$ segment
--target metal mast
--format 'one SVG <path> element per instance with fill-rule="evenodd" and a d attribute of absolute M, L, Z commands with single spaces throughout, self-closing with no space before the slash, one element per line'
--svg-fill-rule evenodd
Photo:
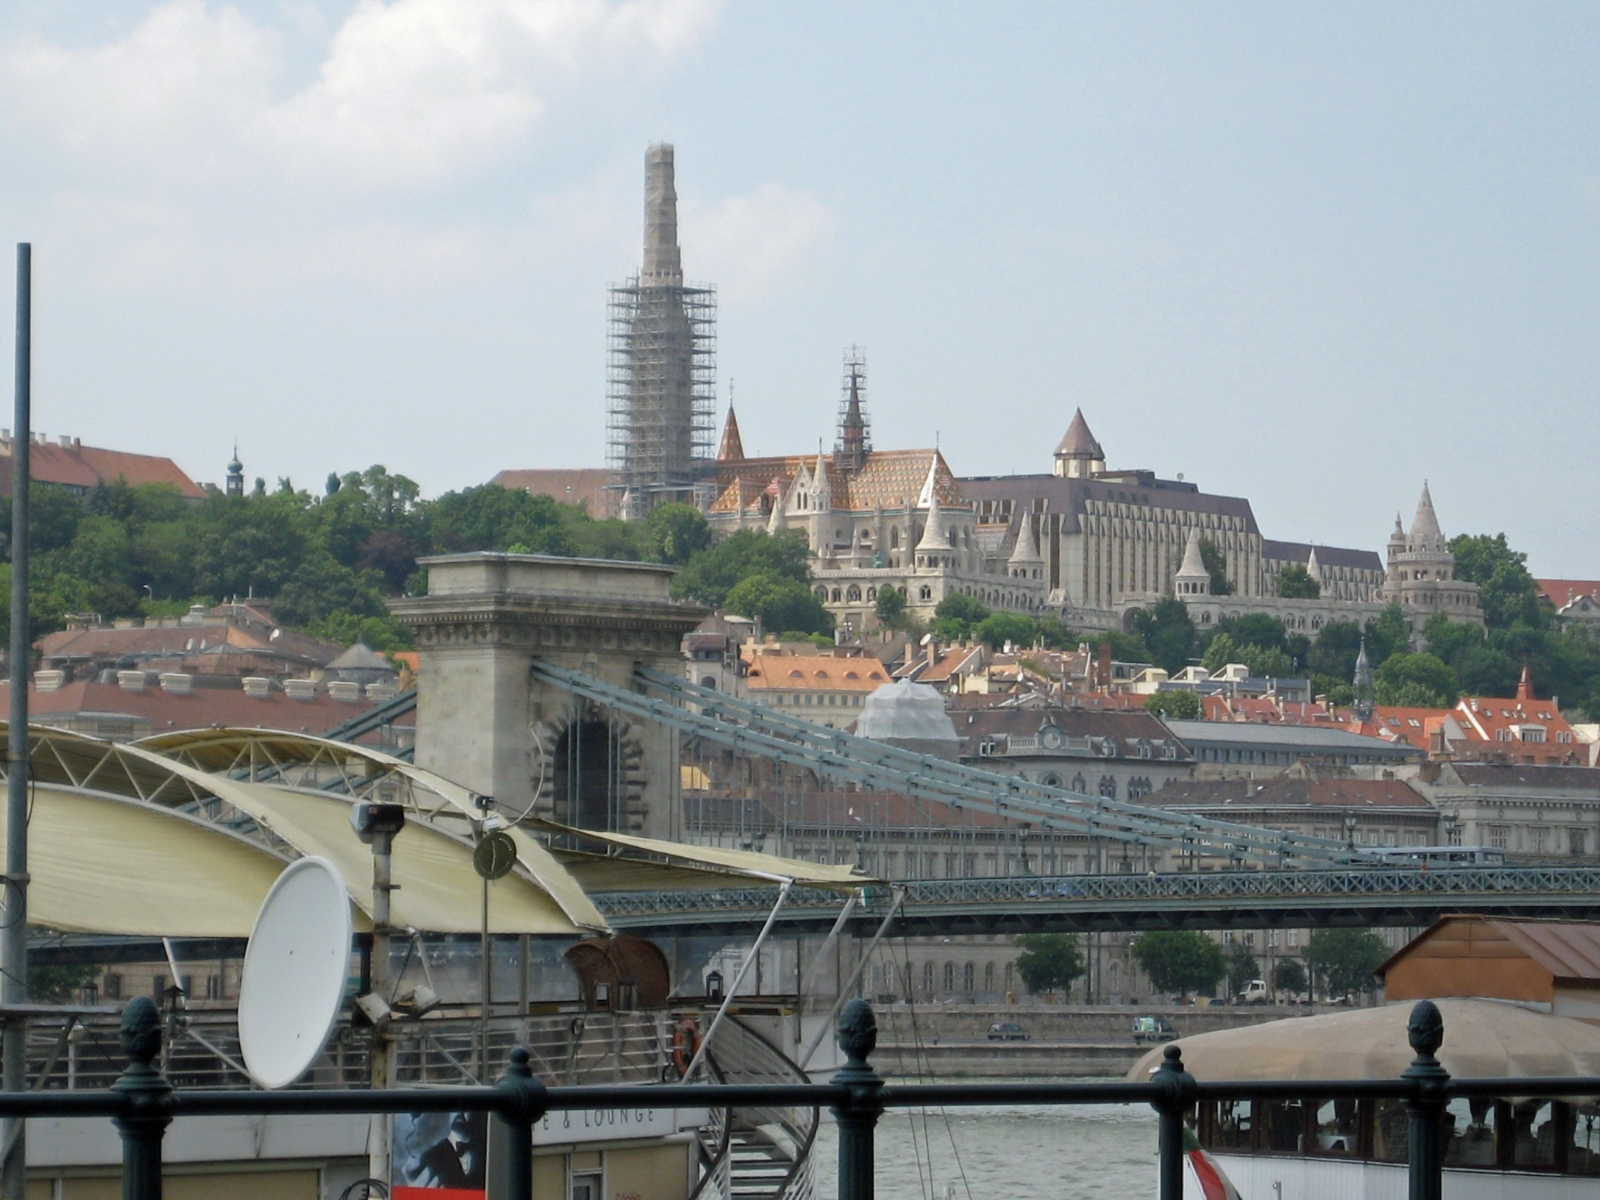
<path fill-rule="evenodd" d="M 13 458 L 12 568 L 10 608 L 10 700 L 7 773 L 8 786 L 4 923 L 0 952 L 0 997 L 7 1010 L 0 1064 L 0 1084 L 9 1093 L 26 1092 L 26 1020 L 17 1010 L 27 1003 L 28 767 L 28 539 L 29 455 L 31 435 L 31 243 L 17 246 L 15 396 Z M 0 1192 L 6 1200 L 26 1200 L 25 1140 L 21 1118 L 0 1124 Z"/>

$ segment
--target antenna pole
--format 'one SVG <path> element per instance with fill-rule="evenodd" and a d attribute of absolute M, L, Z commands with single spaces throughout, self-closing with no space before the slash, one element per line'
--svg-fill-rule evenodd
<path fill-rule="evenodd" d="M 0 1085 L 8 1093 L 26 1092 L 26 1019 L 15 1014 L 15 1007 L 27 1003 L 27 904 L 28 694 L 29 662 L 28 545 L 29 449 L 31 441 L 31 243 L 17 245 L 16 307 L 15 408 L 12 454 L 13 491 L 10 618 L 10 701 L 7 766 L 8 796 L 7 800 L 4 925 L 0 933 L 0 999 L 8 1009 L 0 1058 Z M 26 1200 L 24 1121 L 16 1119 L 0 1124 L 0 1195 L 5 1200 Z"/>

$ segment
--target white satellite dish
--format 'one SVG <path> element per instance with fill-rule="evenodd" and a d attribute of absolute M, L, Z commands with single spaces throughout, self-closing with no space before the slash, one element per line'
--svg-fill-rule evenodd
<path fill-rule="evenodd" d="M 295 1082 L 317 1059 L 341 1010 L 347 986 L 352 934 L 350 904 L 344 881 L 332 863 L 320 857 L 304 857 L 291 864 L 276 880 L 259 910 L 246 951 L 242 973 L 238 1018 L 240 1050 L 250 1077 L 263 1088 L 277 1089 Z"/>

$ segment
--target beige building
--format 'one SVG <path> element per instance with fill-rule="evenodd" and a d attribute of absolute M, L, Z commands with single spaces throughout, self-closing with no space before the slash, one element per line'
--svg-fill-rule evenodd
<path fill-rule="evenodd" d="M 743 680 L 744 694 L 782 714 L 803 719 L 832 728 L 843 728 L 855 721 L 867 695 L 890 680 L 890 671 L 875 658 L 762 652 L 758 651 L 748 658 Z"/>

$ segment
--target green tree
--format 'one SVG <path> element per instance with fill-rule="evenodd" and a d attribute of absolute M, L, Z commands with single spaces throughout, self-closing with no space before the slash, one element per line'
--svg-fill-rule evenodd
<path fill-rule="evenodd" d="M 1098 648 L 1102 643 L 1110 646 L 1111 656 L 1114 661 L 1129 663 L 1151 663 L 1152 657 L 1149 650 L 1141 638 L 1136 635 L 1113 630 L 1108 632 L 1093 634 L 1090 649 L 1091 654 L 1098 654 Z"/>
<path fill-rule="evenodd" d="M 1412 630 L 1401 606 L 1397 602 L 1387 606 L 1379 616 L 1367 622 L 1364 630 L 1370 662 L 1375 669 L 1394 654 L 1409 652 L 1412 639 Z"/>
<path fill-rule="evenodd" d="M 427 507 L 425 525 L 431 550 L 436 553 L 455 553 L 476 550 L 510 551 L 515 547 L 518 552 L 571 556 L 577 548 L 563 527 L 560 508 L 551 497 L 489 484 L 444 494 Z"/>
<path fill-rule="evenodd" d="M 1198 544 L 1204 566 L 1210 576 L 1210 590 L 1212 595 L 1224 596 L 1233 594 L 1233 586 L 1226 576 L 1226 559 L 1224 554 L 1211 539 L 1201 538 Z"/>
<path fill-rule="evenodd" d="M 102 967 L 91 964 L 53 965 L 30 963 L 27 969 L 27 984 L 28 1002 L 36 1004 L 70 1004 L 76 1002 L 81 989 L 98 979 Z"/>
<path fill-rule="evenodd" d="M 897 629 L 903 624 L 907 600 L 906 591 L 896 588 L 891 584 L 885 584 L 879 589 L 874 605 L 875 615 L 882 626 L 889 629 Z"/>
<path fill-rule="evenodd" d="M 1454 705 L 1458 697 L 1456 676 L 1448 665 L 1435 656 L 1426 652 L 1396 654 L 1387 659 L 1374 674 L 1374 696 L 1379 704 L 1406 707 L 1447 708 Z"/>
<path fill-rule="evenodd" d="M 1293 667 L 1288 655 L 1281 649 L 1267 648 L 1251 643 L 1236 643 L 1231 633 L 1221 632 L 1212 637 L 1202 658 L 1202 664 L 1211 674 L 1216 674 L 1232 663 L 1244 664 L 1252 676 L 1281 678 L 1290 674 Z"/>
<path fill-rule="evenodd" d="M 1373 973 L 1390 954 L 1382 939 L 1370 930 L 1347 928 L 1314 930 L 1308 944 L 1306 959 L 1313 978 L 1326 996 L 1333 997 L 1368 992 L 1377 984 Z"/>
<path fill-rule="evenodd" d="M 1064 649 L 1075 648 L 1079 643 L 1078 635 L 1059 618 L 1052 615 L 1040 615 L 1035 618 L 1035 641 L 1050 649 Z"/>
<path fill-rule="evenodd" d="M 1487 535 L 1458 535 L 1448 543 L 1454 557 L 1456 578 L 1478 583 L 1479 603 L 1489 629 L 1506 629 L 1518 624 L 1533 628 L 1545 628 L 1549 623 L 1549 609 L 1526 565 L 1526 554 L 1510 549 L 1504 532 L 1491 537 Z"/>
<path fill-rule="evenodd" d="M 1288 652 L 1288 634 L 1281 619 L 1266 613 L 1257 612 L 1222 618 L 1215 627 L 1218 633 L 1227 633 L 1238 645 L 1247 645 L 1269 650 L 1274 649 Z"/>
<path fill-rule="evenodd" d="M 1298 959 L 1281 959 L 1277 964 L 1274 971 L 1273 986 L 1277 990 L 1297 996 L 1306 992 L 1307 984 L 1306 971 Z"/>
<path fill-rule="evenodd" d="M 1326 676 L 1348 685 L 1352 681 L 1363 635 L 1362 627 L 1353 621 L 1329 621 L 1320 631 L 1307 656 L 1307 668 L 1315 676 Z"/>
<path fill-rule="evenodd" d="M 1221 948 L 1205 934 L 1187 930 L 1161 930 L 1142 934 L 1133 947 L 1133 954 L 1157 992 L 1182 995 L 1210 989 L 1227 974 L 1227 965 Z"/>
<path fill-rule="evenodd" d="M 1321 584 L 1310 575 L 1306 567 L 1299 564 L 1291 564 L 1280 571 L 1276 577 L 1276 594 L 1282 598 L 1307 599 L 1319 599 L 1321 592 Z"/>
<path fill-rule="evenodd" d="M 1227 978 L 1230 994 L 1236 996 L 1243 993 L 1250 983 L 1260 976 L 1260 967 L 1251 949 L 1242 942 L 1234 942 L 1226 953 L 1227 967 Z"/>
<path fill-rule="evenodd" d="M 1125 624 L 1127 630 L 1142 640 L 1155 664 L 1171 674 L 1177 674 L 1187 667 L 1196 650 L 1196 630 L 1185 603 L 1173 597 L 1164 597 L 1149 609 L 1134 609 L 1128 613 Z"/>
<path fill-rule="evenodd" d="M 1078 937 L 1072 934 L 1056 933 L 1018 935 L 1015 944 L 1022 950 L 1017 960 L 1017 972 L 1030 993 L 1038 994 L 1069 990 L 1074 981 L 1084 974 L 1085 966 Z"/>
<path fill-rule="evenodd" d="M 682 598 L 692 599 L 713 608 L 724 608 L 728 592 L 747 576 L 764 573 L 809 586 L 809 548 L 805 533 L 798 529 L 784 529 L 770 535 L 763 531 L 743 530 L 717 542 L 691 559 L 673 580 L 673 593 Z"/>
<path fill-rule="evenodd" d="M 763 629 L 769 631 L 791 630 L 807 633 L 830 633 L 835 620 L 807 585 L 769 571 L 759 571 L 742 579 L 727 593 L 724 606 L 727 611 L 759 620 Z"/>
<path fill-rule="evenodd" d="M 1143 703 L 1145 710 L 1162 717 L 1187 720 L 1200 718 L 1202 706 L 1199 696 L 1194 691 L 1174 689 L 1159 691 L 1149 696 Z"/>
<path fill-rule="evenodd" d="M 1008 642 L 1019 648 L 1026 648 L 1031 646 L 1035 630 L 1034 620 L 1024 614 L 1008 611 L 994 612 L 972 628 L 972 636 L 993 648 L 1001 648 Z"/>
<path fill-rule="evenodd" d="M 703 514 L 692 505 L 680 503 L 660 505 L 647 515 L 644 522 L 644 548 L 652 560 L 680 566 L 708 548 L 712 541 L 710 528 Z"/>

